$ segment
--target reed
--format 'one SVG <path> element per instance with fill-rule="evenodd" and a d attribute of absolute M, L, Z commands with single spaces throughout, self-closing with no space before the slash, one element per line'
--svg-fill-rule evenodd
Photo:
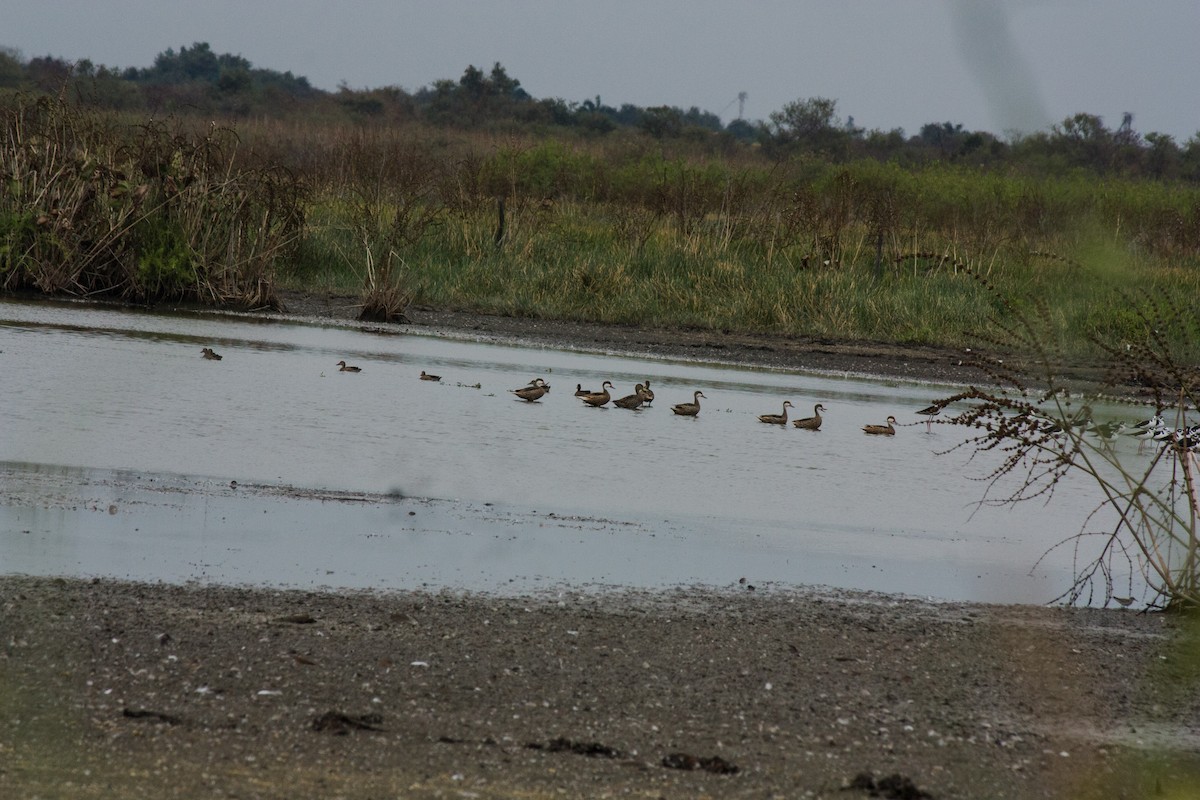
<path fill-rule="evenodd" d="M 1084 392 L 1064 379 L 1061 369 L 1065 361 L 1055 330 L 1053 310 L 1038 298 L 1018 304 L 982 280 L 998 311 L 980 335 L 973 361 L 992 388 L 975 388 L 941 399 L 936 405 L 951 409 L 938 423 L 964 427 L 971 433 L 959 448 L 998 458 L 997 464 L 984 478 L 988 487 L 982 503 L 1049 502 L 1062 478 L 1071 472 L 1085 475 L 1097 493 L 1097 508 L 1082 524 L 1081 530 L 1049 548 L 1070 547 L 1077 555 L 1075 579 L 1058 599 L 1073 603 L 1128 603 L 1139 578 L 1149 589 L 1146 605 L 1195 610 L 1200 604 L 1200 466 L 1197 459 L 1199 432 L 1188 432 L 1200 403 L 1200 370 L 1189 356 L 1181 355 L 1176 343 L 1200 336 L 1200 320 L 1193 303 L 1145 289 L 1125 299 L 1134 324 L 1118 337 L 1096 333 L 1094 342 L 1105 354 L 1110 371 L 1104 384 Z M 1113 443 L 1120 430 L 1093 417 L 1093 404 L 1113 386 L 1140 385 L 1173 433 L 1151 443 L 1149 454 L 1133 454 Z M 1017 487 L 991 496 L 1009 475 L 1017 478 Z M 1107 528 L 1093 529 L 1089 525 L 1112 519 Z M 1017 360 L 1007 356 L 1012 352 L 1024 354 Z"/>

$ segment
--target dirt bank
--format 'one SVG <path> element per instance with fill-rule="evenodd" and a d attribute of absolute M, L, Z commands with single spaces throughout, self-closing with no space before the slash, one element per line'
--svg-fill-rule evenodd
<path fill-rule="evenodd" d="M 967 354 L 955 349 L 826 339 L 745 334 L 691 329 L 673 329 L 551 320 L 539 320 L 414 307 L 409 310 L 407 328 L 414 330 L 442 330 L 557 347 L 720 362 L 792 369 L 858 373 L 928 381 L 956 383 L 980 380 L 980 373 L 962 362 Z M 360 310 L 354 298 L 294 293 L 284 296 L 288 314 L 309 318 L 351 322 Z"/>
<path fill-rule="evenodd" d="M 4 577 L 0 587 L 0 797 L 475 797 L 842 797 L 876 796 L 970 798 L 1197 796 L 1200 791 L 1200 696 L 1179 686 L 1178 619 L 1134 612 L 936 604 L 842 593 L 752 591 L 583 594 L 506 599 L 456 594 L 337 594 Z"/>

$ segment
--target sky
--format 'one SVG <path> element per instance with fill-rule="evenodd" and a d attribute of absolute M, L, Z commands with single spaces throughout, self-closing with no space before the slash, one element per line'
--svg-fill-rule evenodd
<path fill-rule="evenodd" d="M 498 61 L 534 98 L 599 99 L 609 105 L 697 107 L 731 119 L 764 120 L 790 102 L 815 97 L 835 99 L 838 116 L 868 130 L 902 128 L 911 136 L 927 123 L 949 122 L 1002 135 L 1043 130 L 1081 111 L 1099 116 L 1114 130 L 1125 112 L 1133 113 L 1136 131 L 1168 133 L 1180 144 L 1200 132 L 1200 105 L 1195 87 L 1200 75 L 1200 2 L 1196 0 L 811 0 L 475 0 L 208 0 L 180 3 L 157 0 L 0 0 L 0 46 L 17 50 L 24 59 L 48 55 L 116 67 L 146 67 L 164 50 L 207 41 L 215 52 L 241 55 L 257 66 L 302 75 L 320 89 L 398 87 L 413 91 L 442 78 L 458 79 L 469 64 L 488 70 Z"/>

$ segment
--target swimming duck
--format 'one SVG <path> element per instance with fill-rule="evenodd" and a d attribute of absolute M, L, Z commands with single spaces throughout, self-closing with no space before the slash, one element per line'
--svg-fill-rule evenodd
<path fill-rule="evenodd" d="M 635 393 L 612 401 L 617 407 L 634 410 L 638 409 L 645 401 L 645 389 L 644 385 L 639 383 L 635 387 Z"/>
<path fill-rule="evenodd" d="M 895 435 L 895 431 L 894 426 L 897 421 L 894 416 L 888 416 L 886 425 L 880 425 L 870 424 L 863 426 L 863 430 L 866 434 L 877 435 Z"/>
<path fill-rule="evenodd" d="M 441 376 L 428 374 L 423 370 L 422 370 L 420 374 L 420 379 L 424 381 L 432 381 L 436 382 L 441 381 Z"/>
<path fill-rule="evenodd" d="M 528 386 L 518 389 L 508 390 L 519 398 L 528 402 L 536 402 L 548 392 L 550 387 L 540 378 L 536 378 Z"/>
<path fill-rule="evenodd" d="M 818 431 L 822 423 L 822 418 L 819 413 L 827 409 L 819 403 L 814 406 L 814 415 L 810 417 L 794 420 L 793 425 L 799 429 Z"/>
<path fill-rule="evenodd" d="M 608 389 L 614 385 L 609 381 L 603 381 L 601 392 L 580 396 L 580 400 L 589 405 L 595 407 L 601 407 L 609 402 L 611 396 Z"/>
<path fill-rule="evenodd" d="M 685 416 L 697 416 L 700 410 L 699 398 L 706 397 L 701 391 L 695 391 L 692 403 L 681 403 L 673 406 L 672 410 L 675 414 Z"/>
<path fill-rule="evenodd" d="M 339 371 L 344 372 L 350 372 L 357 373 L 362 371 L 360 367 L 347 365 L 347 363 L 343 360 L 336 363 L 340 367 Z"/>
<path fill-rule="evenodd" d="M 596 392 L 589 390 L 583 390 L 581 384 L 577 384 L 576 392 L 574 393 L 576 397 L 582 397 L 588 395 L 596 394 Z"/>
<path fill-rule="evenodd" d="M 207 360 L 222 360 L 222 356 L 216 353 L 210 347 L 202 347 L 202 357 Z"/>
<path fill-rule="evenodd" d="M 770 414 L 760 415 L 759 418 L 760 422 L 769 424 L 786 425 L 787 421 L 787 409 L 793 406 L 790 401 L 784 401 L 783 406 L 783 413 L 779 415 Z"/>
<path fill-rule="evenodd" d="M 643 396 L 645 405 L 650 405 L 653 401 L 655 397 L 654 393 L 650 388 L 650 381 L 646 379 L 644 386 Z"/>

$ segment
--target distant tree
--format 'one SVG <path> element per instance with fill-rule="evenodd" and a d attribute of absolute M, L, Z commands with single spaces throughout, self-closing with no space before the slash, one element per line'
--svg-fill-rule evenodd
<path fill-rule="evenodd" d="M 252 82 L 250 70 L 238 67 L 240 68 L 223 68 L 216 84 L 219 91 L 226 94 L 237 94 L 245 92 L 251 88 Z"/>
<path fill-rule="evenodd" d="M 860 146 L 862 154 L 880 161 L 887 161 L 898 157 L 904 152 L 907 145 L 903 129 L 895 128 L 889 131 L 872 130 L 864 136 Z"/>
<path fill-rule="evenodd" d="M 89 70 L 80 70 L 80 64 L 77 64 L 74 88 L 83 102 L 94 106 L 117 110 L 132 110 L 144 107 L 145 103 L 143 96 L 136 84 L 122 78 L 119 71 L 104 66 L 94 67 Z"/>
<path fill-rule="evenodd" d="M 177 54 L 171 47 L 158 54 L 152 67 L 135 71 L 134 79 L 142 83 L 165 84 L 179 84 L 197 82 L 216 84 L 220 76 L 221 67 L 219 59 L 207 42 L 197 42 L 190 47 L 182 46 Z"/>
<path fill-rule="evenodd" d="M 775 144 L 787 147 L 795 146 L 839 160 L 846 156 L 851 137 L 836 115 L 836 100 L 820 97 L 790 102 L 780 110 L 769 115 L 772 128 L 772 139 Z"/>
<path fill-rule="evenodd" d="M 1078 113 L 1065 119 L 1061 124 L 1053 126 L 1050 138 L 1051 145 L 1061 150 L 1069 165 L 1087 167 L 1102 173 L 1108 171 L 1112 161 L 1114 146 L 1112 134 L 1103 124 L 1102 118 L 1096 115 L 1085 113 Z"/>
<path fill-rule="evenodd" d="M 1170 135 L 1152 132 L 1145 135 L 1145 140 L 1149 148 L 1146 154 L 1146 171 L 1148 176 L 1158 180 L 1174 178 L 1178 176 L 1181 162 L 1181 150 Z"/>
<path fill-rule="evenodd" d="M 757 140 L 765 133 L 761 124 L 754 124 L 740 118 L 731 121 L 725 128 L 725 131 L 739 141 L 748 142 L 752 142 Z"/>
<path fill-rule="evenodd" d="M 472 98 L 481 98 L 488 94 L 488 84 L 483 72 L 478 68 L 473 65 L 469 65 L 464 71 L 458 82 L 461 89 L 466 95 Z"/>
<path fill-rule="evenodd" d="M 772 112 L 769 116 L 777 137 L 782 141 L 816 141 L 838 126 L 838 119 L 836 115 L 836 100 L 818 97 L 794 101 L 785 105 L 780 111 Z"/>
<path fill-rule="evenodd" d="M 1180 176 L 1190 181 L 1200 183 L 1200 131 L 1190 137 L 1180 151 Z"/>
<path fill-rule="evenodd" d="M 26 75 L 37 89 L 48 92 L 57 91 L 70 81 L 73 71 L 73 64 L 57 57 L 46 56 L 31 59 L 26 68 Z"/>
<path fill-rule="evenodd" d="M 918 138 L 921 143 L 936 152 L 939 157 L 947 159 L 958 154 L 962 147 L 965 136 L 962 125 L 948 122 L 941 123 L 930 123 L 922 126 Z"/>
<path fill-rule="evenodd" d="M 517 100 L 526 100 L 530 99 L 529 95 L 522 89 L 519 81 L 510 77 L 503 66 L 499 62 L 495 62 L 489 76 L 489 82 L 492 94 Z"/>
<path fill-rule="evenodd" d="M 704 111 L 695 106 L 691 106 L 681 117 L 682 121 L 685 125 L 712 131 L 720 131 L 723 127 L 719 117 L 715 113 Z"/>
<path fill-rule="evenodd" d="M 674 138 L 679 136 L 683 129 L 683 113 L 677 108 L 666 106 L 657 106 L 646 109 L 639 123 L 640 127 L 651 136 L 657 139 Z"/>
<path fill-rule="evenodd" d="M 17 88 L 24 82 L 25 72 L 20 52 L 16 49 L 5 47 L 0 47 L 0 88 Z"/>

